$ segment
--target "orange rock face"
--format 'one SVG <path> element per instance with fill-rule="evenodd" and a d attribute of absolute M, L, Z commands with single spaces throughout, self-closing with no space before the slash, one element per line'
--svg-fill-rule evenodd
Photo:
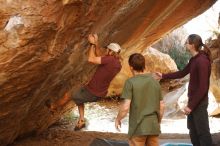
<path fill-rule="evenodd" d="M 60 114 L 51 116 L 44 104 L 47 99 L 54 100 L 62 96 L 66 90 L 70 90 L 74 92 L 80 85 L 86 82 L 94 70 L 95 66 L 87 63 L 86 58 L 87 48 L 88 44 L 87 39 L 87 35 L 92 32 L 96 32 L 100 37 L 100 44 L 105 45 L 112 41 L 120 43 L 124 49 L 122 54 L 125 59 L 131 53 L 141 51 L 154 42 L 159 39 L 162 35 L 175 28 L 201 13 L 211 6 L 216 0 L 181 0 L 177 1 L 173 0 L 146 0 L 142 1 L 108 0 L 93 0 L 85 2 L 80 0 L 30 0 L 26 1 L 16 0 L 0 0 L 0 98 L 0 145 L 5 145 L 12 142 L 16 138 L 23 135 L 34 132 L 38 133 L 45 129 L 60 117 Z"/>
<path fill-rule="evenodd" d="M 211 49 L 210 48 L 212 55 L 213 61 L 212 66 L 211 83 L 211 84 L 210 88 L 213 93 L 213 94 L 215 97 L 217 102 L 220 104 L 220 34 L 217 39 L 211 41 L 209 45 Z"/>

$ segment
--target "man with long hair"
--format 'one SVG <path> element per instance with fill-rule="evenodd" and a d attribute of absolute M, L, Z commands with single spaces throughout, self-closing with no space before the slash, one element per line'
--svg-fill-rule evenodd
<path fill-rule="evenodd" d="M 200 36 L 196 34 L 192 34 L 188 36 L 185 44 L 188 50 L 193 56 L 189 61 L 189 62 L 183 70 L 172 73 L 164 74 L 156 73 L 158 79 L 174 79 L 181 78 L 190 73 L 190 79 L 188 89 L 188 105 L 184 108 L 184 112 L 187 116 L 187 126 L 189 130 L 191 141 L 194 146 L 212 146 L 212 140 L 210 132 L 208 116 L 207 108 L 208 106 L 208 93 L 210 82 L 211 66 L 212 60 L 210 50 L 205 44 L 204 45 Z"/>

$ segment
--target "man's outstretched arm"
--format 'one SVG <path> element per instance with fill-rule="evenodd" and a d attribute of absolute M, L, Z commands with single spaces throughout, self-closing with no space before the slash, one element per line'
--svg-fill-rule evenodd
<path fill-rule="evenodd" d="M 89 34 L 88 39 L 88 40 L 90 44 L 89 48 L 88 61 L 95 64 L 101 64 L 101 57 L 98 55 L 96 55 L 100 53 L 100 49 L 98 43 L 98 38 L 97 34 Z"/>
<path fill-rule="evenodd" d="M 95 55 L 98 57 L 100 57 L 104 55 L 104 53 L 103 48 L 102 50 L 99 44 L 98 37 L 98 35 L 96 34 L 91 34 L 92 38 L 93 36 L 94 41 L 91 43 L 90 41 L 90 43 L 95 45 Z"/>
<path fill-rule="evenodd" d="M 88 58 L 88 62 L 90 62 L 96 64 L 101 64 L 101 57 L 97 57 L 95 54 L 95 49 L 96 49 L 95 45 L 92 44 L 91 46 L 90 44 Z"/>

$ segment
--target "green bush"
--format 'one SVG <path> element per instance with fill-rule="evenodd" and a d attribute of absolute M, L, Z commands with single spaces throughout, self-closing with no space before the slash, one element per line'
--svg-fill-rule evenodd
<path fill-rule="evenodd" d="M 183 27 L 181 27 L 177 29 L 168 34 L 162 38 L 152 46 L 152 47 L 157 49 L 162 52 L 168 54 L 174 60 L 176 64 L 178 69 L 181 70 L 185 67 L 189 60 L 191 56 L 189 52 L 188 52 L 184 46 L 185 41 L 188 35 L 186 31 Z"/>
<path fill-rule="evenodd" d="M 190 53 L 184 48 L 180 46 L 177 48 L 177 47 L 169 49 L 167 53 L 168 53 L 173 60 L 174 60 L 176 64 L 178 69 L 180 70 L 184 69 L 184 68 L 187 64 L 189 60 L 191 57 Z"/>

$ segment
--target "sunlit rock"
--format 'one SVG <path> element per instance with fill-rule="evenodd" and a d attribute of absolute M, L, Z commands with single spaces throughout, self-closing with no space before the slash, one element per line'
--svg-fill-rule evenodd
<path fill-rule="evenodd" d="M 181 101 L 179 106 L 178 101 L 181 100 L 182 100 L 182 98 L 180 99 L 181 96 L 185 94 L 186 90 L 185 84 L 184 86 L 174 91 L 170 92 L 165 95 L 163 100 L 164 100 L 165 105 L 164 118 L 180 118 L 184 117 L 183 113 L 181 111 L 182 106 L 184 103 L 184 106 L 187 99 L 185 98 L 184 97 L 184 102 Z"/>
<path fill-rule="evenodd" d="M 187 86 L 188 88 L 188 83 L 185 84 L 185 85 L 178 89 L 174 91 L 167 93 L 164 97 L 165 107 L 165 111 L 164 118 L 180 118 L 185 116 L 182 111 L 187 105 L 188 99 L 187 92 L 188 94 Z M 215 98 L 212 92 L 210 90 L 209 92 L 209 99 L 208 112 L 210 116 L 217 107 L 218 107 L 218 103 L 217 103 Z"/>
<path fill-rule="evenodd" d="M 176 64 L 172 58 L 167 54 L 162 53 L 159 51 L 153 48 L 149 48 L 147 49 L 143 52 L 143 56 L 144 55 L 146 62 L 146 66 L 147 72 L 157 72 L 166 73 L 173 72 L 178 70 Z"/>
<path fill-rule="evenodd" d="M 220 33 L 217 38 L 213 40 L 210 41 L 209 44 L 208 44 L 211 49 L 212 57 L 213 61 L 212 66 L 211 83 L 211 84 L 210 88 L 213 93 L 218 104 L 220 105 Z M 213 115 L 220 115 L 220 110 L 219 106 L 217 110 L 216 108 L 216 111 L 211 114 Z"/>
<path fill-rule="evenodd" d="M 142 54 L 144 55 L 146 63 L 146 72 L 150 73 L 159 72 L 165 73 L 177 71 L 178 70 L 176 65 L 174 61 L 169 55 L 162 53 L 159 51 L 153 48 L 147 48 Z M 123 67 L 121 71 L 118 76 L 115 77 L 110 86 L 108 92 L 108 96 L 115 96 L 120 95 L 121 92 L 125 81 L 127 78 L 131 77 L 132 73 L 131 75 L 130 69 L 128 63 L 128 59 L 125 59 L 123 62 Z"/>

